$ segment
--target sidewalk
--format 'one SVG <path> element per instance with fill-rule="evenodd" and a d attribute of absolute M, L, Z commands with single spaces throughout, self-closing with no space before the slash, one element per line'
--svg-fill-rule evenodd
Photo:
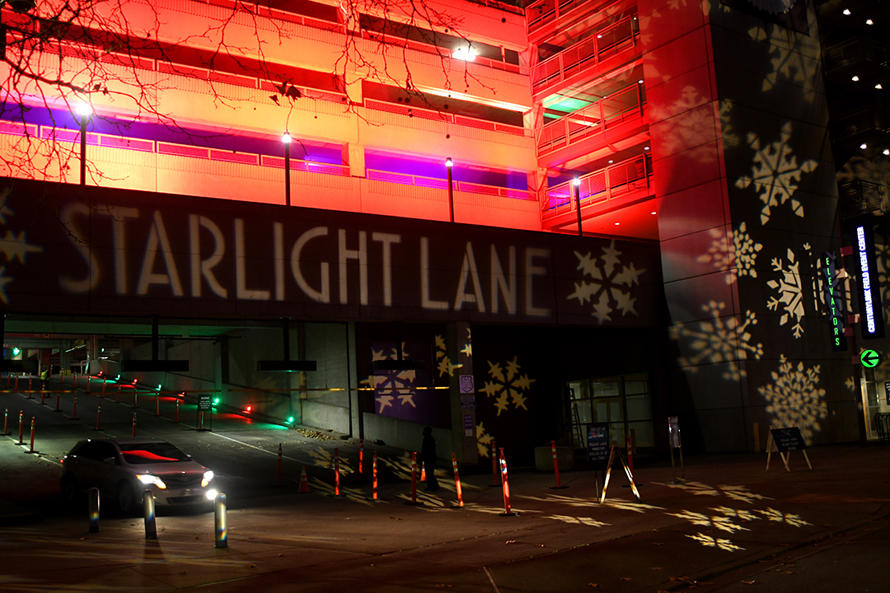
<path fill-rule="evenodd" d="M 224 593 L 247 590 L 282 591 L 407 591 L 449 589 L 453 591 L 579 591 L 593 583 L 609 591 L 671 590 L 758 562 L 886 517 L 890 511 L 890 479 L 884 470 L 890 462 L 890 447 L 844 445 L 809 449 L 812 471 L 798 452 L 792 455 L 788 474 L 775 453 L 768 473 L 765 453 L 687 458 L 686 484 L 673 484 L 670 465 L 636 467 L 643 503 L 635 502 L 622 471 L 613 471 L 605 506 L 595 500 L 598 483 L 592 472 L 566 472 L 561 475 L 565 489 L 553 491 L 554 477 L 549 473 L 515 472 L 509 474 L 513 517 L 501 517 L 504 509 L 502 489 L 489 487 L 491 475 L 473 475 L 463 479 L 465 507 L 452 510 L 456 498 L 449 471 L 440 471 L 441 490 L 433 495 L 419 491 L 420 507 L 406 505 L 411 487 L 402 481 L 380 486 L 381 503 L 368 500 L 370 484 L 353 480 L 340 498 L 331 496 L 332 484 L 312 477 L 310 494 L 297 494 L 297 482 L 254 498 L 228 512 L 228 548 L 213 548 L 213 514 L 160 516 L 158 542 L 145 541 L 141 519 L 103 518 L 99 534 L 88 534 L 86 517 L 54 517 L 37 524 L 7 530 L 8 545 L 0 567 L 11 576 L 1 591 L 16 591 L 16 583 L 47 583 L 40 591 L 118 590 L 150 592 L 197 588 L 204 592 Z M 356 457 L 357 443 L 338 442 L 342 456 Z"/>

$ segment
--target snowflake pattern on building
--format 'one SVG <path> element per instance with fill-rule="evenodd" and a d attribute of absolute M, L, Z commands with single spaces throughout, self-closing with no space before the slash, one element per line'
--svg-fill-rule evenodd
<path fill-rule="evenodd" d="M 447 349 L 445 340 L 442 335 L 436 335 L 435 338 L 436 348 L 435 352 L 436 358 L 437 369 L 439 373 L 439 377 L 447 376 L 451 377 L 454 376 L 454 371 L 464 365 L 460 364 L 454 365 L 447 354 Z"/>
<path fill-rule="evenodd" d="M 416 407 L 414 396 L 416 395 L 417 379 L 416 371 L 411 370 L 403 371 L 379 371 L 360 382 L 374 389 L 375 395 L 376 413 L 380 414 L 388 407 L 393 407 L 397 405 Z M 398 353 L 393 346 L 388 354 L 383 350 L 376 350 L 372 348 L 372 361 L 387 360 L 398 360 Z M 402 358 L 407 360 L 408 356 L 402 341 Z"/>
<path fill-rule="evenodd" d="M 700 263 L 711 263 L 716 270 L 735 270 L 735 273 L 727 274 L 725 280 L 727 284 L 733 283 L 740 277 L 744 276 L 757 277 L 757 272 L 755 267 L 757 255 L 763 248 L 762 244 L 755 242 L 747 232 L 746 222 L 742 222 L 737 229 L 733 231 L 733 246 L 730 250 L 721 228 L 713 228 L 709 230 L 712 243 L 707 253 L 699 256 L 696 260 Z"/>
<path fill-rule="evenodd" d="M 766 75 L 761 89 L 766 92 L 772 89 L 780 79 L 802 89 L 802 97 L 809 103 L 813 102 L 816 94 L 813 85 L 815 61 L 808 62 L 804 60 L 804 55 L 811 55 L 813 49 L 802 46 L 812 43 L 807 36 L 789 36 L 784 28 L 776 25 L 769 25 L 769 32 L 761 27 L 755 27 L 749 30 L 749 36 L 758 41 L 769 39 L 769 46 L 771 50 L 771 63 L 773 71 Z"/>
<path fill-rule="evenodd" d="M 493 437 L 487 433 L 481 421 L 476 427 L 476 432 L 477 452 L 479 456 L 487 458 L 491 457 L 491 446 L 493 441 Z"/>
<path fill-rule="evenodd" d="M 689 340 L 688 348 L 696 352 L 692 356 L 679 358 L 678 363 L 693 372 L 697 371 L 696 366 L 705 363 L 730 363 L 722 378 L 728 380 L 737 380 L 746 375 L 746 371 L 740 367 L 739 361 L 749 358 L 760 359 L 763 354 L 763 344 L 752 345 L 749 329 L 757 323 L 756 315 L 751 310 L 746 311 L 743 322 L 735 316 L 721 318 L 721 313 L 726 307 L 725 303 L 712 301 L 702 306 L 702 310 L 711 316 L 713 320 L 697 322 L 697 328 L 693 329 L 691 324 L 680 326 L 672 326 L 669 331 L 672 340 Z"/>
<path fill-rule="evenodd" d="M 720 101 L 719 113 L 720 117 L 720 124 L 724 149 L 729 148 L 733 148 L 739 144 L 739 137 L 733 130 L 731 124 L 731 113 L 733 106 L 732 100 L 726 99 Z"/>
<path fill-rule="evenodd" d="M 617 309 L 624 316 L 629 313 L 637 315 L 634 306 L 636 299 L 631 296 L 630 287 L 639 284 L 639 278 L 646 270 L 637 270 L 632 262 L 619 268 L 621 252 L 615 248 L 614 239 L 608 247 L 603 247 L 601 258 L 591 257 L 591 253 L 582 254 L 576 251 L 574 252 L 579 261 L 576 269 L 582 271 L 585 278 L 575 284 L 575 291 L 566 298 L 577 298 L 582 305 L 589 301 L 593 307 L 592 315 L 596 318 L 601 326 L 603 322 L 612 320 L 611 314 Z M 586 277 L 593 279 L 588 282 Z"/>
<path fill-rule="evenodd" d="M 528 392 L 535 381 L 526 375 L 520 375 L 518 370 L 522 367 L 517 363 L 518 356 L 514 356 L 513 360 L 506 363 L 505 368 L 488 360 L 490 381 L 486 381 L 485 386 L 478 392 L 485 393 L 488 398 L 494 398 L 498 416 L 507 409 L 511 403 L 515 409 L 529 410 L 526 406 Z"/>
<path fill-rule="evenodd" d="M 802 174 L 814 171 L 818 165 L 817 161 L 810 159 L 798 165 L 796 157 L 791 154 L 791 149 L 788 143 L 791 137 L 792 126 L 787 122 L 782 128 L 780 140 L 763 147 L 758 136 L 753 133 L 748 133 L 747 140 L 750 148 L 756 151 L 752 168 L 752 176 L 741 176 L 736 183 L 736 187 L 743 189 L 753 185 L 764 205 L 761 211 L 761 224 L 766 225 L 770 218 L 771 208 L 790 202 L 793 213 L 800 217 L 804 216 L 803 204 L 792 197 L 798 188 Z"/>
<path fill-rule="evenodd" d="M 781 354 L 779 361 L 779 370 L 771 373 L 773 383 L 758 388 L 758 392 L 767 402 L 766 412 L 774 417 L 778 427 L 798 427 L 805 441 L 810 444 L 814 434 L 822 429 L 819 421 L 827 417 L 827 404 L 825 400 L 826 390 L 819 387 L 820 377 L 820 365 L 807 369 L 801 360 L 796 367 Z"/>
<path fill-rule="evenodd" d="M 780 304 L 783 308 L 783 313 L 778 324 L 784 326 L 793 318 L 797 321 L 792 327 L 792 334 L 799 340 L 804 330 L 800 323 L 805 313 L 802 282 L 799 268 L 801 263 L 796 261 L 794 252 L 789 248 L 787 252 L 788 265 L 787 270 L 780 258 L 773 258 L 772 263 L 773 270 L 781 274 L 781 279 L 768 281 L 767 285 L 778 293 L 778 296 L 771 296 L 767 303 L 767 307 L 773 311 L 778 311 Z"/>
<path fill-rule="evenodd" d="M 12 265 L 26 265 L 27 254 L 43 252 L 43 247 L 27 243 L 25 230 L 17 233 L 9 228 L 5 228 L 5 235 L 0 240 L 0 249 L 5 265 L 0 265 L 0 301 L 5 304 L 9 304 L 6 287 L 15 280 L 10 274 Z M 4 204 L 0 209 L 0 224 L 6 226 L 10 224 L 8 219 L 14 216 L 14 212 Z M 10 188 L 5 188 L 0 194 L 0 202 L 5 202 L 10 192 Z"/>

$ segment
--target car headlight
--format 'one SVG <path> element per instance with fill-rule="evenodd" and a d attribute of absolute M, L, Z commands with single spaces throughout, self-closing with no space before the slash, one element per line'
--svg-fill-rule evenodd
<path fill-rule="evenodd" d="M 138 480 L 144 484 L 149 485 L 154 485 L 160 489 L 166 489 L 166 484 L 157 476 L 152 475 L 148 474 L 145 474 L 137 476 Z"/>
<path fill-rule="evenodd" d="M 207 487 L 211 481 L 214 477 L 214 472 L 209 470 L 204 473 L 203 478 L 201 484 L 202 487 Z"/>

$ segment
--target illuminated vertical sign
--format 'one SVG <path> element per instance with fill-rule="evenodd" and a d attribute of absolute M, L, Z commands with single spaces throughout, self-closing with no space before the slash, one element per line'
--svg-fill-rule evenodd
<path fill-rule="evenodd" d="M 826 252 L 821 255 L 822 264 L 821 268 L 823 276 L 824 299 L 827 306 L 831 332 L 831 346 L 833 351 L 847 351 L 847 342 L 844 336 L 843 313 L 843 300 L 840 290 L 839 282 L 836 273 L 835 254 Z"/>
<path fill-rule="evenodd" d="M 854 253 L 859 271 L 858 278 L 861 335 L 863 339 L 883 338 L 885 334 L 880 295 L 874 255 L 874 245 L 872 225 L 868 220 L 856 221 L 852 226 L 852 232 L 854 244 Z"/>

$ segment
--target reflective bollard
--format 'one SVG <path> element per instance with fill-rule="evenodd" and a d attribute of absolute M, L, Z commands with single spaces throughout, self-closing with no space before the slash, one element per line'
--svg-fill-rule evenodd
<path fill-rule="evenodd" d="M 144 526 L 145 526 L 145 539 L 150 540 L 156 540 L 157 538 L 156 518 L 154 498 L 150 489 L 144 489 L 143 494 Z"/>
<path fill-rule="evenodd" d="M 99 532 L 99 518 L 100 510 L 99 489 L 94 487 L 89 490 L 89 533 L 95 533 Z"/>
<path fill-rule="evenodd" d="M 227 548 L 227 543 L 226 500 L 225 493 L 218 493 L 214 501 L 215 545 L 216 548 Z"/>

